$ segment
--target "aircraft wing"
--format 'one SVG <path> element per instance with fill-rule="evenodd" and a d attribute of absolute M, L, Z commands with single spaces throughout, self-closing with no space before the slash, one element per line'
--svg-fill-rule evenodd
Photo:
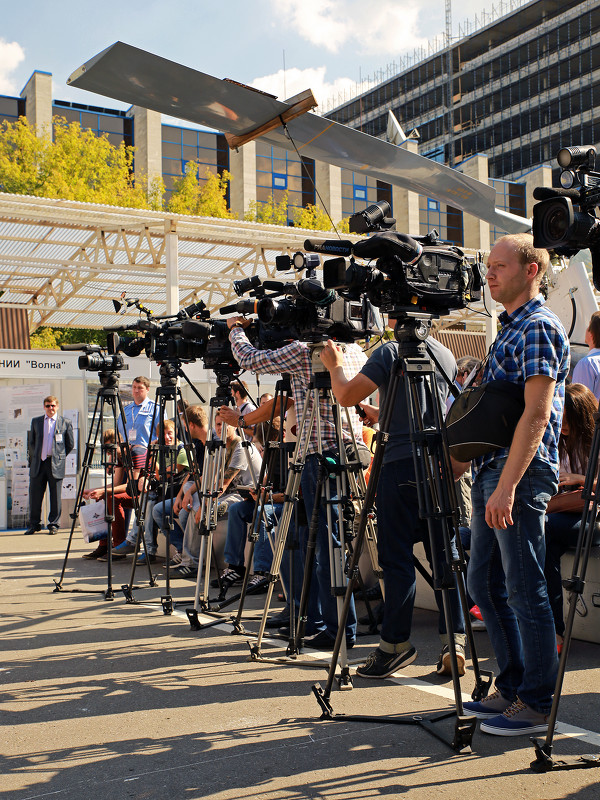
<path fill-rule="evenodd" d="M 70 76 L 68 83 L 73 86 L 232 134 L 248 133 L 284 113 L 290 106 L 274 97 L 235 83 L 213 77 L 118 41 L 88 61 Z M 493 188 L 444 165 L 405 150 L 370 135 L 308 112 L 288 121 L 287 128 L 301 155 L 357 172 L 363 172 L 372 177 L 439 200 L 512 233 L 531 230 L 530 220 L 495 208 L 496 193 Z M 294 151 L 294 146 L 281 126 L 259 137 L 273 145 Z"/>

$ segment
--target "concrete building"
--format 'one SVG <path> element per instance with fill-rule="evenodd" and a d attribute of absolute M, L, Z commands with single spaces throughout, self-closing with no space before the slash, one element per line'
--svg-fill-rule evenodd
<path fill-rule="evenodd" d="M 136 106 L 124 111 L 51 98 L 52 75 L 36 70 L 18 97 L 0 97 L 0 121 L 26 116 L 40 133 L 51 128 L 53 116 L 80 123 L 82 127 L 107 136 L 112 143 L 135 146 L 134 166 L 137 180 L 148 183 L 156 176 L 162 176 L 168 197 L 189 161 L 199 162 L 199 180 L 206 180 L 206 172 L 219 173 L 226 169 L 233 175 L 227 200 L 233 213 L 242 218 L 252 205 L 264 203 L 273 198 L 277 204 L 288 193 L 288 223 L 293 225 L 298 209 L 310 204 L 325 205 L 335 223 L 377 200 L 389 200 L 400 231 L 417 234 L 437 228 L 443 239 L 467 247 L 485 250 L 500 232 L 431 197 L 424 197 L 358 173 L 305 158 L 257 140 L 235 151 L 230 151 L 222 134 L 161 122 L 160 114 Z M 530 213 L 532 188 L 537 185 L 550 185 L 550 171 L 540 165 L 550 160 L 550 150 L 546 146 L 547 157 L 518 162 L 529 167 L 518 172 L 510 160 L 510 181 L 498 166 L 506 162 L 506 154 L 496 145 L 504 104 L 492 115 L 482 112 L 486 135 L 479 133 L 480 118 L 490 87 L 503 98 L 502 58 L 507 42 L 496 34 L 503 26 L 495 25 L 452 46 L 456 130 L 449 144 L 444 126 L 444 54 L 431 58 L 331 113 L 331 117 L 379 136 L 384 135 L 388 108 L 392 109 L 404 125 L 420 128 L 421 144 L 411 141 L 403 145 L 430 157 L 454 163 L 461 170 L 497 187 L 498 207 L 523 215 Z M 547 7 L 563 18 L 555 0 L 537 0 L 516 13 L 535 18 L 530 6 Z M 588 8 L 587 21 L 597 16 L 588 0 L 567 5 Z M 526 103 L 525 88 L 518 107 L 522 111 Z M 535 132 L 529 131 L 528 140 L 535 139 Z M 522 137 L 514 147 L 525 145 Z M 536 115 L 529 108 L 528 119 Z M 533 61 L 528 69 L 533 74 Z"/>

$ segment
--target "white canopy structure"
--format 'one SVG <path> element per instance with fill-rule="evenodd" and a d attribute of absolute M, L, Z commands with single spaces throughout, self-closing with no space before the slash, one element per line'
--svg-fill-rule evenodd
<path fill-rule="evenodd" d="M 127 312 L 125 319 L 117 317 L 112 302 L 125 290 L 129 297 L 136 297 L 156 315 L 171 313 L 200 299 L 204 301 L 212 313 L 235 297 L 232 281 L 257 274 L 263 279 L 275 277 L 275 257 L 287 252 L 293 254 L 313 231 L 225 219 L 196 217 L 143 210 L 0 193 L 0 305 L 27 310 L 30 332 L 40 325 L 99 328 L 133 320 L 138 315 L 135 310 Z"/>

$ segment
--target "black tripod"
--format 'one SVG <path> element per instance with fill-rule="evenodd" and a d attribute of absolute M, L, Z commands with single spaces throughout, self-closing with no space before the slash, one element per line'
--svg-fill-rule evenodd
<path fill-rule="evenodd" d="M 174 522 L 173 503 L 177 494 L 175 490 L 176 464 L 177 459 L 176 444 L 170 445 L 165 444 L 164 427 L 165 418 L 169 418 L 169 408 L 175 421 L 176 439 L 184 443 L 189 471 L 199 491 L 199 472 L 195 449 L 190 441 L 187 429 L 187 419 L 180 386 L 180 378 L 183 377 L 203 404 L 205 400 L 192 384 L 183 370 L 181 359 L 173 358 L 162 362 L 159 367 L 160 385 L 157 389 L 151 425 L 152 433 L 158 425 L 158 439 L 148 447 L 144 472 L 146 479 L 136 515 L 137 532 L 129 583 L 121 587 L 127 602 L 134 603 L 133 588 L 141 539 L 144 532 L 150 494 L 150 481 L 155 476 L 158 465 L 158 478 L 164 500 L 171 499 L 171 508 L 166 517 L 166 561 L 165 594 L 160 598 L 164 614 L 172 614 L 174 605 L 170 590 L 170 545 Z M 149 577 L 149 585 L 154 588 L 157 584 L 152 569 L 147 548 L 144 549 L 145 561 Z M 184 428 L 177 412 L 178 402 L 182 407 L 186 424 Z M 187 604 L 187 600 L 178 602 Z"/>
<path fill-rule="evenodd" d="M 114 600 L 114 593 L 112 579 L 112 524 L 114 520 L 114 469 L 120 456 L 127 478 L 128 492 L 134 503 L 134 508 L 138 509 L 138 495 L 136 483 L 133 479 L 133 467 L 130 448 L 128 441 L 118 442 L 119 421 L 125 431 L 125 413 L 119 393 L 119 372 L 113 368 L 98 372 L 100 382 L 86 446 L 74 509 L 71 514 L 72 522 L 60 578 L 54 580 L 55 586 L 54 592 L 63 591 L 63 581 L 76 524 L 83 499 L 83 494 L 99 436 L 101 447 L 101 461 L 104 471 L 105 518 L 108 526 L 107 539 L 107 588 L 103 593 L 106 600 Z M 116 441 L 109 444 L 104 443 L 104 415 L 108 406 Z M 76 592 L 81 591 L 100 592 L 104 590 L 83 590 L 73 589 L 67 591 Z"/>
<path fill-rule="evenodd" d="M 419 725 L 458 752 L 469 752 L 476 723 L 474 716 L 464 716 L 453 630 L 454 625 L 449 592 L 458 588 L 476 680 L 474 699 L 486 696 L 492 675 L 488 673 L 484 682 L 477 661 L 463 578 L 465 566 L 464 556 L 457 559 L 452 554 L 451 533 L 456 531 L 456 512 L 457 506 L 448 450 L 443 431 L 443 423 L 433 364 L 426 353 L 425 342 L 430 330 L 432 315 L 409 312 L 397 313 L 395 336 L 398 343 L 398 357 L 393 364 L 384 404 L 380 413 L 380 429 L 377 434 L 377 445 L 353 554 L 349 569 L 350 580 L 346 591 L 341 619 L 326 686 L 314 685 L 313 691 L 322 710 L 322 719 L 385 722 L 397 724 Z M 368 521 L 374 507 L 376 491 L 389 434 L 396 396 L 402 378 L 404 384 L 420 517 L 426 520 L 429 534 L 434 588 L 441 590 L 450 659 L 455 702 L 454 710 L 427 717 L 412 715 L 397 717 L 335 714 L 330 701 L 338 654 L 342 643 L 344 623 L 349 608 Z M 435 730 L 434 722 L 454 715 L 456 719 L 453 739 L 449 742 Z M 435 521 L 440 521 L 445 559 L 443 573 L 439 574 L 437 554 L 440 544 Z M 434 417 L 427 423 L 427 405 Z M 461 554 L 460 537 L 456 535 L 457 545 Z"/>
<path fill-rule="evenodd" d="M 547 734 L 544 741 L 531 737 L 537 758 L 530 765 L 535 772 L 595 767 L 600 767 L 600 755 L 590 754 L 556 760 L 552 758 L 553 741 L 563 683 L 565 674 L 577 603 L 583 594 L 588 563 L 598 521 L 598 515 L 600 468 L 600 411 L 594 414 L 595 426 L 582 495 L 585 504 L 583 509 L 574 557 L 571 576 L 563 581 L 563 585 L 569 593 L 569 608 L 565 628 L 563 647 L 561 652 L 551 711 L 549 716 Z"/>

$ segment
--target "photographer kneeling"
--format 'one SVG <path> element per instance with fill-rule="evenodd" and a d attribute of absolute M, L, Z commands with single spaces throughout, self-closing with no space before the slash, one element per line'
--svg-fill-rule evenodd
<path fill-rule="evenodd" d="M 227 320 L 233 356 L 242 368 L 256 372 L 273 374 L 290 373 L 296 413 L 300 416 L 310 389 L 309 385 L 313 378 L 310 349 L 306 343 L 293 341 L 276 350 L 258 350 L 252 345 L 243 331 L 251 322 L 243 317 L 234 317 Z M 320 618 L 308 619 L 315 634 L 304 639 L 306 645 L 318 649 L 333 649 L 338 627 L 336 598 L 332 595 L 331 586 L 329 549 L 329 535 L 338 545 L 337 507 L 332 503 L 333 530 L 329 532 L 324 504 L 320 509 L 316 548 L 316 561 L 317 589 L 320 608 Z M 305 462 L 301 478 L 301 486 L 307 517 L 311 518 L 314 505 L 319 467 L 319 451 L 337 451 L 337 442 L 333 412 L 328 402 L 323 398 L 319 403 L 321 422 L 321 440 L 314 425 L 311 431 Z M 341 355 L 344 370 L 350 378 L 355 375 L 366 360 L 362 351 L 356 344 L 348 344 Z M 352 602 L 346 622 L 346 642 L 348 647 L 354 646 L 356 634 L 356 613 Z M 362 425 L 356 412 L 352 409 L 350 416 L 355 438 L 360 443 Z M 331 500 L 336 499 L 335 481 L 330 481 Z M 342 434 L 345 440 L 350 441 L 350 435 L 343 424 Z M 298 432 L 298 436 L 304 442 L 305 430 Z M 305 419 L 310 418 L 310 409 Z"/>
<path fill-rule="evenodd" d="M 409 429 L 409 419 L 403 375 L 397 390 L 384 459 L 377 490 L 378 554 L 384 578 L 385 600 L 379 647 L 369 655 L 365 664 L 357 668 L 357 675 L 370 678 L 385 678 L 416 659 L 417 652 L 410 639 L 416 584 L 413 550 L 416 541 L 422 540 L 431 564 L 430 545 L 426 521 L 419 518 L 419 507 Z M 397 342 L 388 342 L 373 353 L 358 375 L 349 381 L 343 370 L 341 351 L 330 340 L 320 356 L 330 373 L 334 395 L 343 406 L 352 406 L 362 401 L 379 388 L 381 404 L 384 400 L 393 365 L 399 355 Z M 449 591 L 452 614 L 455 626 L 454 635 L 459 673 L 464 675 L 464 622 L 457 592 Z M 437 667 L 438 674 L 451 675 L 450 656 L 440 591 L 435 591 L 436 601 L 440 610 L 439 627 L 442 649 Z M 456 377 L 456 363 L 451 352 L 435 339 L 428 339 L 428 346 L 449 376 Z M 448 393 L 448 388 L 442 376 L 436 373 L 440 401 L 443 407 Z M 420 404 L 425 413 L 431 413 L 430 400 L 421 389 Z M 441 569 L 444 559 L 440 526 L 439 531 L 440 546 L 436 554 Z M 396 320 L 389 319 L 390 327 Z"/>

